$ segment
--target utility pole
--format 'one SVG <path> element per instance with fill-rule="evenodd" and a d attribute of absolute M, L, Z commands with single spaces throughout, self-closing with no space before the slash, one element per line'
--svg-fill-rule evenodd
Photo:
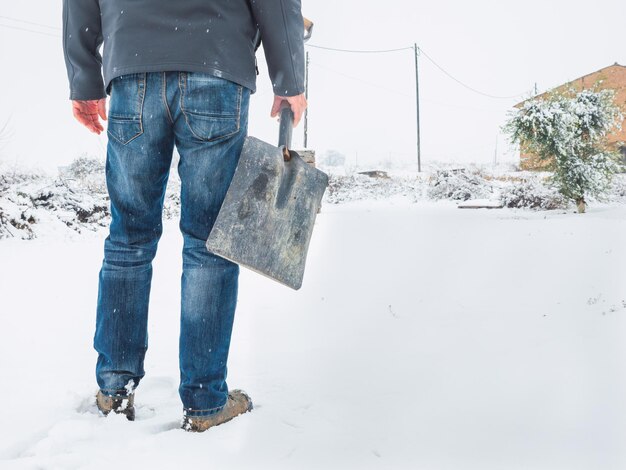
<path fill-rule="evenodd" d="M 494 155 L 494 168 L 497 164 L 498 150 L 498 134 L 496 134 L 495 150 Z"/>
<path fill-rule="evenodd" d="M 416 123 L 417 151 L 418 173 L 421 172 L 421 153 L 420 130 L 420 113 L 419 90 L 419 74 L 418 63 L 419 49 L 416 43 L 414 43 L 415 61 L 415 72 L 416 94 Z"/>
<path fill-rule="evenodd" d="M 309 53 L 307 50 L 306 54 L 306 58 L 305 65 L 306 63 L 305 74 L 305 97 L 308 101 L 309 77 Z M 304 121 L 304 148 L 307 149 L 308 147 L 308 108 L 309 107 L 305 108 Z"/>

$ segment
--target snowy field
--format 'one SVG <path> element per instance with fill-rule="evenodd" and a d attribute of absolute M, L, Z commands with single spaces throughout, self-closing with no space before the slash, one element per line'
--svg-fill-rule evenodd
<path fill-rule="evenodd" d="M 137 421 L 131 423 L 119 416 L 99 418 L 93 406 L 95 353 L 91 347 L 95 318 L 96 283 L 105 231 L 72 236 L 59 233 L 29 241 L 0 240 L 0 368 L 4 382 L 0 394 L 0 469 L 225 469 L 624 470 L 626 460 L 626 204 L 595 204 L 582 216 L 569 211 L 461 210 L 451 201 L 413 203 L 399 198 L 383 201 L 325 205 L 318 219 L 302 290 L 297 293 L 242 269 L 239 304 L 229 364 L 229 386 L 248 390 L 256 405 L 253 412 L 200 435 L 179 430 L 182 409 L 177 394 L 178 376 L 177 353 L 181 240 L 174 220 L 168 220 L 155 264 L 146 375 L 137 392 Z"/>

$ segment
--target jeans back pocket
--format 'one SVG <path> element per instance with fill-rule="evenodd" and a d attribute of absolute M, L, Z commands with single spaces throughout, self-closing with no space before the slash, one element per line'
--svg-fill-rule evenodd
<path fill-rule="evenodd" d="M 108 135 L 123 145 L 127 144 L 131 141 L 143 134 L 142 114 L 146 83 L 146 73 L 137 73 L 116 77 L 111 83 L 111 95 L 107 131 Z"/>
<path fill-rule="evenodd" d="M 180 74 L 179 83 L 181 95 L 180 107 L 188 127 L 192 134 L 200 140 L 209 142 L 229 137 L 240 131 L 241 107 L 243 87 L 233 82 L 205 73 L 185 73 Z"/>

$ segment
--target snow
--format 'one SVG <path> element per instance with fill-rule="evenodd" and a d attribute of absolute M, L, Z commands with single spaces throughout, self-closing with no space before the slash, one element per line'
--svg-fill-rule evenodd
<path fill-rule="evenodd" d="M 239 302 L 229 364 L 229 385 L 249 392 L 257 408 L 231 422 L 198 435 L 180 430 L 182 408 L 178 398 L 178 324 L 181 240 L 175 220 L 167 220 L 154 271 L 145 379 L 136 388 L 137 420 L 131 423 L 121 416 L 98 417 L 92 400 L 95 393 L 93 335 L 97 278 L 105 230 L 70 237 L 52 230 L 34 240 L 7 239 L 0 241 L 0 363 L 4 384 L 0 392 L 0 469 L 106 469 L 118 466 L 152 469 L 193 468 L 266 469 L 446 469 L 619 470 L 626 468 L 626 407 L 625 338 L 626 334 L 626 204 L 592 204 L 584 216 L 568 211 L 533 211 L 507 208 L 495 211 L 458 211 L 455 201 L 417 201 L 395 197 L 388 199 L 323 205 L 313 237 L 303 287 L 298 293 L 242 269 Z"/>
<path fill-rule="evenodd" d="M 450 200 L 454 201 L 489 200 L 495 205 L 512 208 L 551 209 L 566 209 L 571 205 L 549 181 L 551 173 L 522 171 L 506 165 L 472 165 L 464 167 L 433 161 L 425 172 L 417 173 L 406 169 L 374 170 L 358 174 L 344 166 L 319 166 L 330 175 L 329 185 L 324 198 L 325 203 L 336 204 L 358 201 L 385 201 L 424 202 L 430 200 Z M 82 156 L 53 175 L 27 168 L 0 165 L 0 238 L 17 238 L 30 239 L 44 236 L 51 231 L 82 235 L 100 230 L 108 225 L 110 218 L 109 205 L 104 172 L 104 161 Z M 180 180 L 174 168 L 170 175 L 164 203 L 164 218 L 169 219 L 178 217 L 180 210 Z M 590 205 L 599 202 L 626 203 L 626 174 L 617 174 L 604 195 L 589 198 Z"/>

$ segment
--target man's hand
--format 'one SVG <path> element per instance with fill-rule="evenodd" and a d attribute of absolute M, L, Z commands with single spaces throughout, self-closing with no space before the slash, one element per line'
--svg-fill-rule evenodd
<path fill-rule="evenodd" d="M 307 102 L 304 93 L 299 95 L 290 97 L 275 96 L 274 101 L 271 112 L 271 117 L 275 117 L 278 116 L 281 108 L 281 103 L 284 101 L 288 102 L 294 115 L 294 127 L 298 125 L 307 106 Z"/>
<path fill-rule="evenodd" d="M 96 100 L 88 100 L 84 101 L 80 100 L 72 100 L 73 115 L 77 120 L 91 131 L 99 135 L 104 129 L 99 119 L 100 117 L 103 121 L 107 121 L 106 106 L 106 98 Z"/>

